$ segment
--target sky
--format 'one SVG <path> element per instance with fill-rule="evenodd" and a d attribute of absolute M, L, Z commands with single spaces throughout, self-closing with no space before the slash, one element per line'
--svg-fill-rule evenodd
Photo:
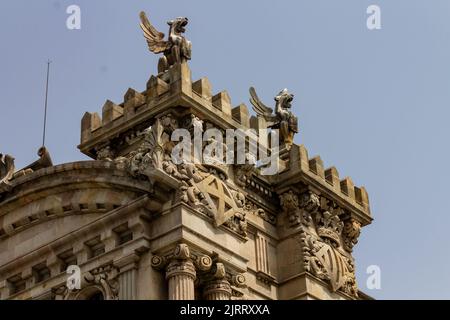
<path fill-rule="evenodd" d="M 56 164 L 88 159 L 77 150 L 80 139 L 80 121 L 85 111 L 99 112 L 107 98 L 119 104 L 129 87 L 143 91 L 150 76 L 157 71 L 157 56 L 149 53 L 139 27 L 138 13 L 144 9 L 157 29 L 167 33 L 166 21 L 179 16 L 187 16 L 189 20 L 186 36 L 193 44 L 191 68 L 195 80 L 207 75 L 215 92 L 227 90 L 235 106 L 248 100 L 248 87 L 255 86 L 261 99 L 270 103 L 279 90 L 286 87 L 295 94 L 293 109 L 299 119 L 300 132 L 296 135 L 295 142 L 306 146 L 311 157 L 320 154 L 326 167 L 335 166 L 342 177 L 351 176 L 355 184 L 365 186 L 369 193 L 374 222 L 363 229 L 354 251 L 359 288 L 376 299 L 450 299 L 450 255 L 447 236 L 450 224 L 450 211 L 443 203 L 450 197 L 450 152 L 448 147 L 450 107 L 450 0 L 342 0 L 218 1 L 94 0 L 46 1 L 2 0 L 0 4 L 0 152 L 14 155 L 18 169 L 37 159 L 37 150 L 42 143 L 46 61 L 52 59 L 50 82 L 46 144 Z M 368 5 L 379 5 L 381 12 L 381 30 L 369 30 L 366 25 Z M 81 8 L 81 30 L 68 30 L 66 8 L 74 4 Z M 381 269 L 381 290 L 371 290 L 366 287 L 367 268 L 373 264 Z"/>

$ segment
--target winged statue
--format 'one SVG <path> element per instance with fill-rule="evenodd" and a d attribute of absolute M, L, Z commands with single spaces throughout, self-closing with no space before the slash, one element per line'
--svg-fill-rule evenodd
<path fill-rule="evenodd" d="M 0 192 L 1 192 L 3 188 L 2 187 L 3 185 L 7 185 L 9 181 L 13 178 L 14 173 L 15 169 L 14 160 L 13 156 L 0 154 Z"/>
<path fill-rule="evenodd" d="M 291 111 L 291 105 L 294 95 L 289 93 L 287 89 L 281 90 L 275 98 L 275 111 L 271 108 L 265 105 L 259 98 L 255 90 L 252 86 L 249 90 L 250 94 L 250 101 L 253 106 L 253 110 L 257 113 L 258 117 L 262 117 L 266 120 L 268 128 L 279 129 L 281 141 L 285 143 L 287 150 L 292 146 L 295 133 L 298 133 L 298 119 Z"/>
<path fill-rule="evenodd" d="M 159 59 L 158 68 L 158 74 L 167 71 L 173 64 L 184 62 L 191 59 L 191 51 L 192 47 L 191 42 L 186 39 L 183 34 L 188 23 L 188 18 L 184 17 L 179 17 L 166 23 L 170 26 L 169 31 L 168 39 L 164 40 L 165 36 L 164 33 L 160 32 L 152 25 L 144 12 L 140 12 L 141 25 L 140 25 L 144 33 L 150 51 L 156 54 L 163 53 L 163 56 Z"/>

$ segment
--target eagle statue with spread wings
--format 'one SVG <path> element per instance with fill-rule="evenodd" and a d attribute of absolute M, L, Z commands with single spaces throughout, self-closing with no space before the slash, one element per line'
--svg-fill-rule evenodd
<path fill-rule="evenodd" d="M 253 106 L 253 110 L 257 113 L 257 116 L 265 119 L 267 123 L 267 128 L 279 129 L 281 142 L 285 144 L 286 148 L 289 150 L 292 146 L 295 133 L 298 133 L 298 119 L 291 111 L 291 105 L 294 95 L 289 93 L 287 89 L 281 90 L 278 95 L 274 98 L 276 103 L 275 108 L 275 112 L 274 114 L 273 109 L 265 105 L 258 97 L 255 90 L 252 86 L 249 90 L 250 92 L 250 101 Z"/>
<path fill-rule="evenodd" d="M 158 73 L 162 73 L 168 70 L 170 66 L 175 65 L 173 64 L 184 62 L 191 59 L 191 52 L 192 46 L 191 42 L 186 39 L 183 34 L 188 23 L 188 18 L 184 17 L 180 17 L 167 22 L 170 27 L 169 32 L 168 39 L 164 40 L 165 36 L 164 33 L 160 32 L 152 25 L 144 12 L 140 12 L 141 25 L 140 25 L 144 33 L 150 51 L 156 54 L 163 53 L 163 56 L 159 59 L 158 68 Z"/>

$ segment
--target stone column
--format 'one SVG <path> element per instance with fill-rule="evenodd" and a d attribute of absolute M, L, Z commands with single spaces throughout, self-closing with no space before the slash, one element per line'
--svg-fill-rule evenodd
<path fill-rule="evenodd" d="M 226 278 L 226 273 L 224 265 L 221 263 L 216 263 L 211 273 L 210 277 L 205 283 L 203 290 L 204 299 L 209 300 L 230 300 L 232 293 L 231 286 L 229 282 Z"/>
<path fill-rule="evenodd" d="M 194 264 L 190 258 L 190 254 L 188 246 L 184 244 L 179 244 L 175 250 L 173 259 L 166 268 L 166 278 L 168 282 L 168 295 L 169 300 L 195 300 L 195 294 L 194 283 L 196 279 L 196 272 Z"/>
<path fill-rule="evenodd" d="M 231 299 L 231 295 L 232 293 L 230 284 L 227 280 L 223 279 L 218 279 L 216 280 L 212 280 L 207 283 L 204 288 L 204 298 L 207 300 L 229 300 Z"/>

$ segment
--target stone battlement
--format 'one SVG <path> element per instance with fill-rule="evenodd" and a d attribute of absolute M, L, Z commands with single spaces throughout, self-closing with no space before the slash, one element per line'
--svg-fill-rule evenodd
<path fill-rule="evenodd" d="M 226 90 L 213 94 L 212 86 L 208 78 L 204 77 L 196 81 L 191 80 L 191 71 L 186 63 L 175 65 L 166 72 L 156 76 L 152 75 L 147 84 L 147 90 L 142 93 L 130 88 L 126 91 L 123 103 L 117 104 L 107 99 L 102 109 L 102 117 L 97 113 L 86 113 L 81 122 L 81 144 L 79 148 L 86 154 L 95 158 L 97 150 L 122 134 L 126 135 L 124 139 L 128 144 L 132 144 L 143 130 L 147 129 L 155 117 L 167 112 L 168 105 L 175 107 L 188 108 L 190 112 L 203 116 L 207 114 L 211 120 L 221 119 L 216 125 L 222 129 L 237 128 L 244 130 L 249 129 L 260 129 L 267 128 L 266 122 L 264 118 L 251 115 L 247 106 L 243 103 L 232 108 L 231 99 Z M 283 181 L 285 176 L 295 175 L 299 170 L 324 187 L 337 194 L 343 199 L 359 209 L 365 215 L 370 216 L 368 193 L 364 187 L 355 186 L 351 178 L 347 177 L 341 180 L 338 171 L 335 167 L 325 168 L 320 156 L 309 158 L 307 148 L 303 145 L 294 144 L 290 152 L 290 158 L 294 160 L 288 170 L 281 174 L 283 178 L 278 180 Z M 197 105 L 191 102 L 198 102 L 198 108 L 193 107 Z M 294 163 L 297 158 L 299 163 Z"/>
<path fill-rule="evenodd" d="M 282 185 L 290 185 L 298 178 L 299 174 L 304 174 L 308 179 L 312 179 L 321 187 L 325 187 L 332 194 L 339 196 L 339 198 L 358 209 L 365 217 L 366 223 L 370 223 L 371 219 L 369 200 L 369 196 L 364 186 L 355 186 L 351 178 L 347 177 L 340 179 L 338 170 L 335 167 L 325 168 L 321 157 L 317 156 L 310 158 L 307 150 L 304 145 L 294 145 L 291 150 L 291 164 L 289 171 L 282 173 L 278 178 Z"/>
<path fill-rule="evenodd" d="M 123 103 L 117 104 L 108 99 L 103 106 L 101 116 L 96 112 L 86 112 L 81 121 L 81 143 L 79 147 L 82 152 L 96 159 L 96 150 L 104 144 L 131 129 L 139 127 L 136 133 L 139 134 L 139 129 L 146 130 L 155 116 L 164 113 L 168 104 L 181 107 L 193 109 L 194 113 L 199 114 L 212 113 L 215 117 L 222 120 L 217 125 L 225 128 L 239 128 L 244 130 L 250 128 L 256 129 L 261 128 L 261 122 L 256 121 L 256 117 L 250 118 L 248 109 L 244 103 L 232 108 L 230 97 L 226 91 L 222 91 L 214 95 L 208 78 L 202 78 L 194 82 L 191 79 L 191 73 L 187 63 L 175 65 L 167 72 L 150 78 L 147 84 L 147 90 L 142 93 L 130 88 L 126 91 Z M 192 102 L 198 102 L 192 106 Z"/>

